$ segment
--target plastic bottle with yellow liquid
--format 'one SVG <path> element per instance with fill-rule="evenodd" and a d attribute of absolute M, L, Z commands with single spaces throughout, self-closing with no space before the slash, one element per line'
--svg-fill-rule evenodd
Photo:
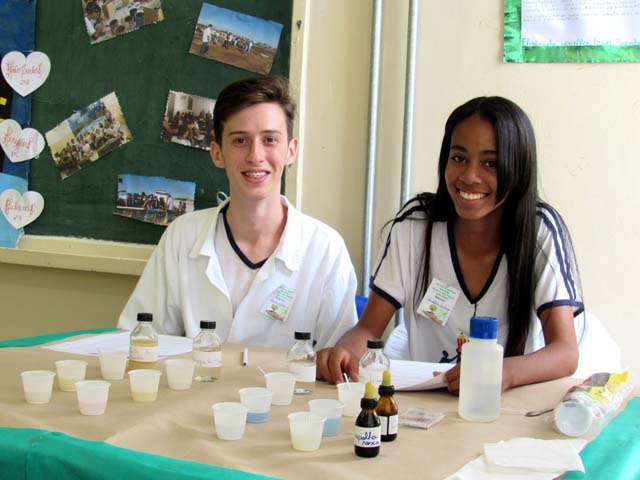
<path fill-rule="evenodd" d="M 157 364 L 158 352 L 158 335 L 152 324 L 153 317 L 151 313 L 138 313 L 137 318 L 138 324 L 132 331 L 130 337 L 129 370 L 142 369 L 155 369 Z"/>

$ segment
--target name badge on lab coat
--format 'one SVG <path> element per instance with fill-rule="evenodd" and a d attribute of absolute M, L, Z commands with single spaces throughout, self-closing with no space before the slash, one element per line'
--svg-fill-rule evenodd
<path fill-rule="evenodd" d="M 430 284 L 428 289 L 418 308 L 418 314 L 433 321 L 441 326 L 445 325 L 448 318 L 455 305 L 460 294 L 459 290 L 446 284 L 438 279 L 434 278 Z"/>
<path fill-rule="evenodd" d="M 276 320 L 282 321 L 286 321 L 292 302 L 293 302 L 295 289 L 289 288 L 283 285 L 281 285 L 273 292 L 271 294 L 268 301 L 261 310 L 262 313 L 267 316 Z"/>

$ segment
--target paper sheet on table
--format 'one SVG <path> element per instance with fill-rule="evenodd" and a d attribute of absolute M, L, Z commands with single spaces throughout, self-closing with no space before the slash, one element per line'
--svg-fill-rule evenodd
<path fill-rule="evenodd" d="M 130 332 L 125 331 L 120 333 L 107 334 L 103 334 L 43 347 L 52 350 L 68 353 L 98 356 L 98 349 L 104 349 L 129 350 L 129 344 Z M 163 357 L 187 353 L 192 350 L 192 338 L 164 335 L 159 335 L 158 357 Z"/>
<path fill-rule="evenodd" d="M 433 363 L 390 359 L 390 365 L 392 377 L 392 381 L 397 391 L 412 391 L 436 389 L 446 387 L 444 380 L 444 373 L 456 365 L 454 364 Z M 433 371 L 443 372 L 434 377 Z"/>

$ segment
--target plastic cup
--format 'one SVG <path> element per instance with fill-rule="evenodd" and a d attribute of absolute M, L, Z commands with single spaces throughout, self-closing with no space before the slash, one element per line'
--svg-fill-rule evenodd
<path fill-rule="evenodd" d="M 105 413 L 107 405 L 110 383 L 103 380 L 91 380 L 87 381 L 80 381 L 75 384 L 79 408 L 82 415 L 101 415 Z"/>
<path fill-rule="evenodd" d="M 295 385 L 296 378 L 294 374 L 287 372 L 271 372 L 265 374 L 266 388 L 272 392 L 273 392 L 273 405 L 283 406 L 284 405 L 290 405 L 292 401 Z"/>
<path fill-rule="evenodd" d="M 349 384 L 345 383 L 341 383 L 337 385 L 339 400 L 344 404 L 344 408 L 342 414 L 349 417 L 357 417 L 361 411 L 360 402 L 364 395 L 365 389 L 365 384 L 361 383 L 350 382 Z"/>
<path fill-rule="evenodd" d="M 323 426 L 326 418 L 311 412 L 295 412 L 288 415 L 292 445 L 295 450 L 304 451 L 313 451 L 319 448 L 322 436 Z"/>
<path fill-rule="evenodd" d="M 42 370 L 33 370 L 21 372 L 24 394 L 26 402 L 32 404 L 45 404 L 49 402 L 52 394 L 53 380 L 55 376 L 55 372 Z"/>
<path fill-rule="evenodd" d="M 168 359 L 165 363 L 169 388 L 173 390 L 186 390 L 191 388 L 194 374 L 194 360 L 181 358 L 179 359 Z"/>
<path fill-rule="evenodd" d="M 86 372 L 87 362 L 80 360 L 60 360 L 55 362 L 60 390 L 70 392 L 76 391 L 75 383 L 84 380 Z"/>
<path fill-rule="evenodd" d="M 239 390 L 240 397 L 242 405 L 248 407 L 247 419 L 245 420 L 249 423 L 265 423 L 268 419 L 273 396 L 273 392 L 265 388 L 257 387 L 247 387 Z"/>
<path fill-rule="evenodd" d="M 128 351 L 103 349 L 98 349 L 101 373 L 103 378 L 107 380 L 118 380 L 123 379 L 126 369 L 128 355 Z"/>
<path fill-rule="evenodd" d="M 216 434 L 219 439 L 224 440 L 238 440 L 243 437 L 249 409 L 248 407 L 237 402 L 220 402 L 212 405 Z"/>
<path fill-rule="evenodd" d="M 138 369 L 129 371 L 131 394 L 134 401 L 143 402 L 152 402 L 156 400 L 157 396 L 160 377 L 162 373 L 161 371 L 152 369 Z"/>
<path fill-rule="evenodd" d="M 337 435 L 339 431 L 341 418 L 344 405 L 341 401 L 333 399 L 315 399 L 308 401 L 310 411 L 322 417 L 326 417 L 322 433 L 322 436 L 333 436 Z"/>

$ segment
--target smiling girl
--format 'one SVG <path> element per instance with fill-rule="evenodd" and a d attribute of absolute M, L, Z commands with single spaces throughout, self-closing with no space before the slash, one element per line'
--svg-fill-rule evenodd
<path fill-rule="evenodd" d="M 439 183 L 436 193 L 423 193 L 410 200 L 391 222 L 388 237 L 380 253 L 370 283 L 372 292 L 360 322 L 342 337 L 335 348 L 322 350 L 318 358 L 319 377 L 340 383 L 343 371 L 357 379 L 357 360 L 365 350 L 367 339 L 381 336 L 397 309 L 401 308 L 407 335 L 406 351 L 410 359 L 430 362 L 457 363 L 461 346 L 469 335 L 469 319 L 474 316 L 493 316 L 499 319 L 498 341 L 505 347 L 502 389 L 571 375 L 577 367 L 578 355 L 574 317 L 583 311 L 582 293 L 571 241 L 565 225 L 557 211 L 538 199 L 535 137 L 531 124 L 525 113 L 515 103 L 500 97 L 479 97 L 456 108 L 447 121 L 439 158 Z M 459 369 L 457 365 L 446 374 L 449 390 L 456 393 L 459 386 Z"/>

